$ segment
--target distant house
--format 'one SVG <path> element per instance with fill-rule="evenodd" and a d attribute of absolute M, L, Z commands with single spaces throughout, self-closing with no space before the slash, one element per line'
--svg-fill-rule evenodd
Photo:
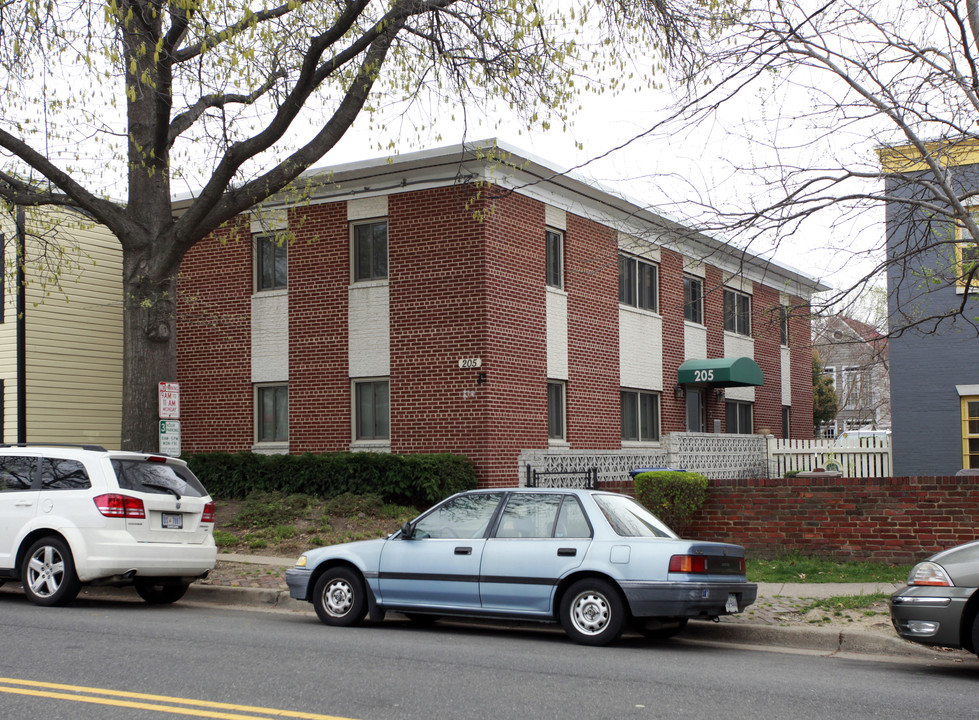
<path fill-rule="evenodd" d="M 464 453 L 472 460 L 483 485 L 509 485 L 520 479 L 526 452 L 598 467 L 602 475 L 658 463 L 668 433 L 769 433 L 812 438 L 811 294 L 826 288 L 803 273 L 742 252 L 522 151 L 490 141 L 359 162 L 307 174 L 302 191 L 283 193 L 195 246 L 183 261 L 178 288 L 178 378 L 181 390 L 182 447 L 187 451 L 219 450 L 291 453 L 341 451 Z"/>
<path fill-rule="evenodd" d="M 979 287 L 970 272 L 979 258 L 976 242 L 942 212 L 943 205 L 930 188 L 931 175 L 922 165 L 915 151 L 902 147 L 884 149 L 880 152 L 886 178 L 885 191 L 891 199 L 886 210 L 887 251 L 890 260 L 887 280 L 891 336 L 889 344 L 894 472 L 900 475 L 946 475 L 964 468 L 979 468 L 979 335 L 977 331 L 979 312 Z M 979 214 L 979 141 L 971 140 L 944 146 L 935 144 L 929 148 L 949 170 L 946 182 Z M 964 312 L 956 318 L 947 317 L 950 310 L 960 308 Z"/>
<path fill-rule="evenodd" d="M 821 429 L 823 437 L 836 437 L 848 430 L 889 430 L 891 426 L 888 339 L 870 325 L 842 315 L 815 319 L 813 326 L 813 346 L 823 364 L 825 374 L 831 378 L 837 393 L 838 415 Z"/>
<path fill-rule="evenodd" d="M 0 438 L 6 444 L 21 440 L 33 442 L 93 443 L 116 449 L 120 445 L 122 394 L 122 272 L 121 249 L 117 241 L 106 229 L 77 214 L 64 210 L 26 208 L 0 214 L 0 265 L 3 269 L 0 292 Z M 22 264 L 18 250 L 21 238 L 25 249 Z M 23 283 L 17 270 L 23 269 Z"/>

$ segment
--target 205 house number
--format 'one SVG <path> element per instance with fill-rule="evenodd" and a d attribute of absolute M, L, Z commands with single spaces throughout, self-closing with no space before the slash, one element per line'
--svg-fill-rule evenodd
<path fill-rule="evenodd" d="M 714 379 L 714 369 L 709 369 L 707 370 L 695 370 L 694 373 L 695 378 L 695 382 L 712 382 Z"/>
<path fill-rule="evenodd" d="M 464 359 L 459 359 L 458 365 L 460 369 L 476 369 L 481 368 L 482 364 L 481 358 L 468 358 Z"/>

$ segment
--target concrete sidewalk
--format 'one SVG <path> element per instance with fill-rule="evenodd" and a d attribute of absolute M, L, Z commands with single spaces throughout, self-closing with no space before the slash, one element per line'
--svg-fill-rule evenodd
<path fill-rule="evenodd" d="M 903 640 L 892 630 L 887 612 L 880 609 L 868 616 L 856 610 L 843 613 L 824 612 L 819 622 L 807 617 L 802 611 L 818 600 L 840 596 L 889 594 L 902 586 L 888 583 L 759 583 L 758 600 L 742 614 L 721 617 L 718 622 L 692 621 L 679 638 L 708 642 L 719 642 L 789 648 L 825 654 L 848 653 L 947 659 L 960 658 L 967 662 L 975 662 L 977 657 L 964 651 L 930 648 Z M 284 581 L 284 571 L 295 563 L 295 559 L 223 553 L 218 556 L 219 565 L 212 577 L 191 586 L 183 602 L 198 604 L 307 613 L 313 614 L 310 603 L 291 599 Z M 132 589 L 85 587 L 80 598 L 125 597 L 140 602 Z"/>

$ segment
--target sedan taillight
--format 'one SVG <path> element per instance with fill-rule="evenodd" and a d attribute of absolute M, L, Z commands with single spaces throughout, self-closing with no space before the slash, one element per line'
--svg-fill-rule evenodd
<path fill-rule="evenodd" d="M 120 517 L 132 519 L 145 519 L 145 510 L 143 500 L 119 494 L 104 494 L 93 498 L 100 513 L 107 517 Z"/>
<path fill-rule="evenodd" d="M 202 523 L 215 523 L 215 502 L 207 502 L 203 509 L 201 520 Z"/>
<path fill-rule="evenodd" d="M 745 574 L 746 566 L 744 557 L 736 558 L 715 558 L 713 571 L 709 566 L 708 557 L 700 555 L 675 555 L 670 558 L 669 572 L 674 573 L 703 574 L 712 573 L 724 575 Z"/>
<path fill-rule="evenodd" d="M 706 557 L 697 555 L 675 555 L 671 557 L 669 565 L 669 572 L 674 573 L 696 573 L 700 574 L 707 573 L 707 561 Z"/>

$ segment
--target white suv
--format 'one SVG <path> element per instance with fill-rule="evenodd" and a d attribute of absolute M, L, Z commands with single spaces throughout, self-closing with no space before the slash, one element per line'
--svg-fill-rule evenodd
<path fill-rule="evenodd" d="M 216 562 L 216 547 L 213 539 L 214 503 L 184 461 L 172 457 L 107 450 L 97 446 L 0 445 L 0 582 L 21 580 L 28 599 L 39 605 L 61 605 L 74 599 L 83 584 L 133 585 L 140 596 L 149 603 L 173 603 L 183 596 L 191 582 L 206 575 Z"/>

